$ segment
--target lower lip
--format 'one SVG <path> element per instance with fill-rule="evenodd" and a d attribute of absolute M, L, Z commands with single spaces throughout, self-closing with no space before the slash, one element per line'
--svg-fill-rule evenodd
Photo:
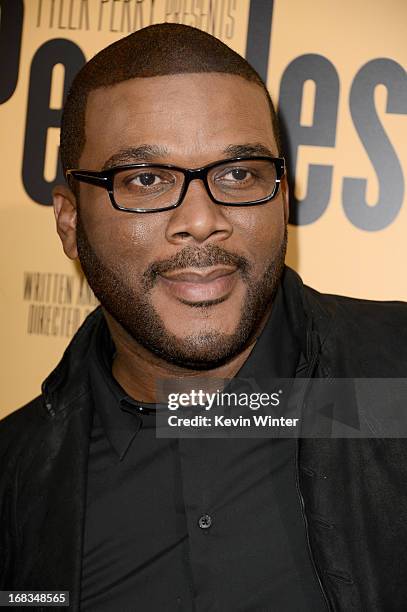
<path fill-rule="evenodd" d="M 171 295 L 183 302 L 192 304 L 202 302 L 206 302 L 217 301 L 226 298 L 232 291 L 238 279 L 238 271 L 232 273 L 223 275 L 213 280 L 198 282 L 194 282 L 171 279 L 160 276 L 159 280 Z"/>

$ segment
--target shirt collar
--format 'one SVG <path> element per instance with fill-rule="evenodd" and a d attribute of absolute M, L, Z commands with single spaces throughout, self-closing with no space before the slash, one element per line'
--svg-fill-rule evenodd
<path fill-rule="evenodd" d="M 111 366 L 114 357 L 115 347 L 110 335 L 105 319 L 103 318 L 92 339 L 89 369 L 92 394 L 96 410 L 107 438 L 121 460 L 123 459 L 132 442 L 142 425 L 142 415 L 134 409 L 134 405 L 140 407 L 124 390 L 112 375 Z"/>

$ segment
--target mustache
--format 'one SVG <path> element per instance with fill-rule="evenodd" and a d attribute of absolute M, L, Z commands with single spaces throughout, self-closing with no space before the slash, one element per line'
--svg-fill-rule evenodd
<path fill-rule="evenodd" d="M 185 247 L 172 257 L 161 261 L 151 263 L 143 274 L 143 283 L 146 290 L 151 289 L 154 285 L 158 276 L 164 273 L 176 270 L 180 270 L 190 268 L 204 268 L 219 265 L 235 266 L 241 273 L 243 278 L 247 278 L 250 268 L 250 264 L 247 258 L 232 252 L 227 251 L 215 244 L 210 244 L 199 248 L 189 246 Z"/>

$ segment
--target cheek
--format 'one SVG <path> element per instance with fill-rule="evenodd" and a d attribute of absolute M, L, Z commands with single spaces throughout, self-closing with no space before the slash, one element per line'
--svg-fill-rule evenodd
<path fill-rule="evenodd" d="M 131 215 L 127 213 L 123 213 L 127 218 L 117 224 L 111 229 L 112 245 L 116 236 L 116 247 L 113 251 L 113 256 L 115 260 L 120 259 L 122 268 L 130 270 L 132 275 L 141 276 L 151 262 L 159 257 L 159 244 L 162 244 L 163 229 L 156 219 L 146 221 L 144 217 L 140 219 L 138 215 Z"/>
<path fill-rule="evenodd" d="M 239 210 L 234 221 L 234 238 L 239 250 L 244 250 L 249 259 L 253 262 L 257 274 L 261 274 L 271 261 L 276 257 L 279 252 L 284 239 L 285 225 L 283 206 L 279 201 L 274 201 L 263 206 L 255 207 L 249 207 L 243 210 Z"/>
<path fill-rule="evenodd" d="M 155 215 L 140 215 L 119 211 L 111 207 L 107 192 L 103 194 L 93 194 L 92 198 L 81 197 L 81 215 L 84 227 L 92 246 L 97 254 L 114 267 L 125 267 L 137 268 L 142 273 L 146 266 L 157 251 L 157 247 L 164 235 L 165 228 L 163 222 Z"/>
<path fill-rule="evenodd" d="M 147 255 L 147 254 L 152 252 L 164 230 L 161 228 L 159 223 L 154 223 L 154 221 L 148 222 L 148 220 L 136 218 L 135 220 L 131 219 L 129 225 L 127 235 L 130 246 L 136 248 L 141 252 Z"/>

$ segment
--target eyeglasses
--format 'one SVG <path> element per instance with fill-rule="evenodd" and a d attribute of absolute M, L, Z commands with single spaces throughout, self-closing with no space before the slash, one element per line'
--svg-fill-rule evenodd
<path fill-rule="evenodd" d="M 114 167 L 101 172 L 73 169 L 67 170 L 66 175 L 68 182 L 71 177 L 79 181 L 105 188 L 108 192 L 111 203 L 115 209 L 127 212 L 149 213 L 170 210 L 181 205 L 191 181 L 197 179 L 202 180 L 210 198 L 214 203 L 227 206 L 252 206 L 262 204 L 271 200 L 277 195 L 281 179 L 285 171 L 285 158 L 263 157 L 239 157 L 218 161 L 197 169 L 187 169 L 168 164 L 141 163 Z"/>

